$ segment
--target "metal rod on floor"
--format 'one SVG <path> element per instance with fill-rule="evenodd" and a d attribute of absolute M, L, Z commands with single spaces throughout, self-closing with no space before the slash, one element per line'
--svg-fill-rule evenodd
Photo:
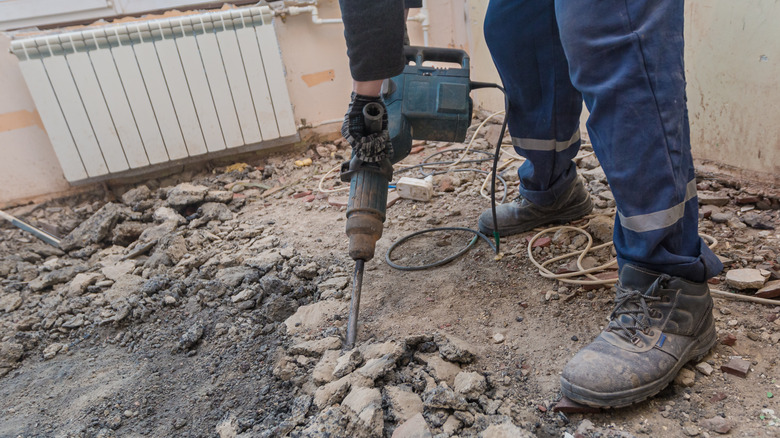
<path fill-rule="evenodd" d="M 13 225 L 36 236 L 36 237 L 53 246 L 59 247 L 60 240 L 54 236 L 27 223 L 20 220 L 15 217 L 0 210 L 0 218 L 6 219 Z"/>

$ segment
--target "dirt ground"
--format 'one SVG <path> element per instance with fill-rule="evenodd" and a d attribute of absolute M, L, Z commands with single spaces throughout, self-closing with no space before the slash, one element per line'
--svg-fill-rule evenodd
<path fill-rule="evenodd" d="M 152 211 L 171 199 L 170 189 L 185 181 L 223 191 L 238 180 L 262 183 L 271 190 L 251 186 L 228 197 L 229 220 L 211 219 L 196 227 L 198 202 L 173 208 L 187 220 L 174 228 L 186 246 L 185 254 L 159 253 L 161 244 L 138 257 L 121 276 L 106 274 L 138 241 L 114 234 L 65 253 L 48 250 L 29 235 L 4 224 L 0 230 L 0 256 L 3 260 L 0 314 L 0 341 L 5 347 L 5 372 L 0 374 L 0 437 L 217 436 L 329 436 L 312 432 L 311 424 L 324 412 L 308 399 L 319 386 L 309 377 L 319 358 L 283 353 L 301 341 L 343 335 L 347 314 L 332 316 L 322 329 L 297 338 L 283 324 L 298 308 L 325 300 L 322 282 L 352 274 L 344 231 L 343 193 L 318 194 L 318 179 L 343 159 L 344 148 L 308 150 L 313 166 L 297 167 L 292 163 L 303 156 L 278 156 L 253 162 L 248 170 L 189 172 L 148 182 L 149 196 L 126 204 L 118 223 L 139 223 L 134 238 L 153 225 Z M 628 408 L 591 413 L 557 412 L 553 409 L 560 398 L 559 375 L 566 362 L 600 332 L 613 305 L 611 288 L 587 289 L 542 278 L 525 253 L 529 233 L 502 239 L 500 261 L 483 240 L 459 259 L 439 268 L 400 272 L 383 262 L 389 245 L 412 232 L 436 226 L 475 227 L 478 214 L 490 204 L 477 192 L 483 176 L 456 174 L 453 192 L 440 189 L 453 182 L 435 178 L 435 195 L 429 203 L 401 199 L 388 209 L 388 221 L 375 258 L 368 263 L 364 278 L 358 344 L 364 345 L 438 333 L 462 339 L 476 352 L 476 359 L 460 367 L 487 376 L 489 399 L 501 402 L 498 411 L 520 429 L 536 436 L 610 436 L 665 437 L 718 435 L 713 417 L 729 436 L 760 437 L 780 436 L 780 367 L 780 307 L 715 298 L 715 316 L 719 336 L 735 335 L 733 346 L 719 342 L 703 361 L 715 369 L 708 375 L 688 364 L 693 380 L 675 382 L 649 401 Z M 701 231 L 719 239 L 715 252 L 726 260 L 726 269 L 711 288 L 735 291 L 724 281 L 727 269 L 760 268 L 775 276 L 780 265 L 777 188 L 706 173 L 698 178 L 700 191 L 729 197 L 725 206 L 702 206 Z M 87 194 L 9 211 L 64 236 L 112 199 L 116 204 L 128 187 L 115 187 L 112 193 Z M 443 232 L 416 240 L 398 250 L 398 258 L 411 263 L 431 260 L 468 243 L 472 236 L 457 232 Z M 426 404 L 425 416 L 434 436 L 475 436 L 485 431 L 465 423 L 449 433 L 433 420 Z M 744 379 L 719 370 L 734 355 L 749 360 L 752 366 Z M 111 297 L 127 276 L 138 277 L 134 288 L 118 305 Z M 384 433 L 388 437 L 401 422 L 384 400 Z M 261 266 L 254 260 L 271 248 L 283 255 L 272 268 Z M 548 247 L 534 250 L 541 260 L 573 238 L 558 235 Z M 429 144 L 408 160 L 414 163 L 445 145 Z M 294 374 L 280 373 L 280 360 L 298 360 Z M 252 301 L 235 299 L 237 290 L 260 290 Z M 92 283 L 78 290 L 74 277 L 95 273 Z M 604 213 L 613 205 L 608 194 L 594 196 Z M 70 270 L 63 281 L 43 281 L 46 274 Z M 481 402 L 471 402 L 480 415 L 498 414 Z M 402 370 L 397 377 L 379 378 L 377 388 L 403 378 Z M 758 213 L 758 221 L 747 227 L 739 219 Z M 227 270 L 252 268 L 233 281 Z M 341 306 L 348 304 L 349 285 L 339 293 Z M 731 215 L 732 220 L 712 221 L 713 213 Z M 517 183 L 507 171 L 509 185 Z"/>

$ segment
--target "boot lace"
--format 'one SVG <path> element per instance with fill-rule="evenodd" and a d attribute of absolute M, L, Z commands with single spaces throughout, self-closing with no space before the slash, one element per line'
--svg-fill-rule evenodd
<path fill-rule="evenodd" d="M 645 292 L 625 287 L 620 284 L 617 285 L 617 291 L 615 301 L 615 307 L 609 317 L 610 321 L 606 330 L 617 334 L 628 341 L 635 344 L 639 342 L 638 332 L 646 332 L 650 327 L 651 313 L 656 313 L 649 308 L 648 303 L 661 301 L 663 297 L 655 296 L 655 292 L 662 287 L 661 284 L 666 282 L 670 277 L 663 275 L 651 285 L 649 290 Z M 624 315 L 629 318 L 623 318 Z"/>

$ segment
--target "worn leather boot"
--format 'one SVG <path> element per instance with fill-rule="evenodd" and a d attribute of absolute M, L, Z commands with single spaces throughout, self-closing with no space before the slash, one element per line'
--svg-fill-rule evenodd
<path fill-rule="evenodd" d="M 533 204 L 520 196 L 510 203 L 496 206 L 496 214 L 498 222 L 499 236 L 506 236 L 525 232 L 542 225 L 557 223 L 564 223 L 581 218 L 592 211 L 593 205 L 589 194 L 584 187 L 581 180 L 578 176 L 569 188 L 557 199 L 553 205 L 545 207 Z M 489 236 L 493 234 L 494 224 L 492 210 L 489 208 L 480 215 L 478 223 L 480 232 Z"/>
<path fill-rule="evenodd" d="M 639 402 L 658 393 L 672 381 L 685 363 L 703 357 L 717 341 L 712 312 L 713 303 L 706 283 L 694 283 L 681 278 L 656 273 L 626 264 L 622 269 L 617 287 L 616 306 L 611 315 L 609 325 L 592 343 L 584 348 L 565 366 L 561 378 L 562 394 L 576 402 L 595 407 L 622 407 Z"/>

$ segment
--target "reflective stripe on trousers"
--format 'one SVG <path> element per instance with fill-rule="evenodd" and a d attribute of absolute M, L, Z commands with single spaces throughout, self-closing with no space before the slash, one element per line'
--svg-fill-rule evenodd
<path fill-rule="evenodd" d="M 614 238 L 619 263 L 627 262 L 695 281 L 702 281 L 715 275 L 722 269 L 721 263 L 698 237 L 698 212 L 686 106 L 683 61 L 683 0 L 584 1 L 578 0 L 491 0 L 485 20 L 486 40 L 509 97 L 508 124 L 516 150 L 528 159 L 518 172 L 521 182 L 521 194 L 534 204 L 549 205 L 576 178 L 576 168 L 571 160 L 579 148 L 579 118 L 583 98 L 590 112 L 587 128 L 595 150 L 609 181 L 618 206 Z"/>

